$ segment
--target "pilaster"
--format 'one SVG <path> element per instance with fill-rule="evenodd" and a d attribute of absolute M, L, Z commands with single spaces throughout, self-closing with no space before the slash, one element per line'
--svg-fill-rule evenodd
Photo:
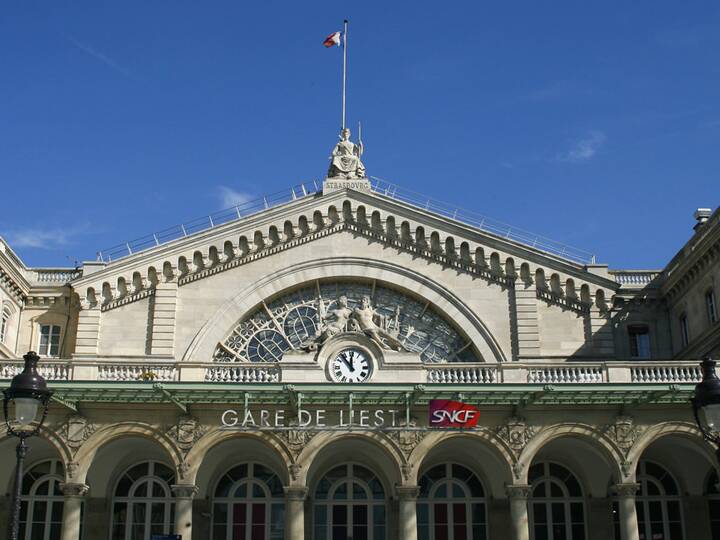
<path fill-rule="evenodd" d="M 515 298 L 517 339 L 518 345 L 517 350 L 519 358 L 536 357 L 540 356 L 540 339 L 538 319 L 538 312 L 537 293 L 534 284 L 530 281 L 520 279 L 516 281 L 514 290 Z"/>
<path fill-rule="evenodd" d="M 590 327 L 592 338 L 593 353 L 597 356 L 602 356 L 611 357 L 615 355 L 615 347 L 611 319 L 611 313 L 608 309 L 603 309 L 593 306 L 590 310 Z"/>
<path fill-rule="evenodd" d="M 98 352 L 98 345 L 101 322 L 101 305 L 99 301 L 91 302 L 82 300 L 78 317 L 77 337 L 75 351 L 76 355 L 96 356 Z"/>
<path fill-rule="evenodd" d="M 160 356 L 174 356 L 174 344 L 178 287 L 177 276 L 174 275 L 170 277 L 164 276 L 163 280 L 156 285 L 154 298 L 151 304 L 152 308 L 150 354 Z"/>

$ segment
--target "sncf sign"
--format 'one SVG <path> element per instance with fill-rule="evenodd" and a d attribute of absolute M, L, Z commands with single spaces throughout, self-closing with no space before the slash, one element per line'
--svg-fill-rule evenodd
<path fill-rule="evenodd" d="M 431 427 L 446 427 L 467 428 L 476 427 L 481 413 L 476 407 L 458 401 L 448 400 L 431 400 L 429 404 L 429 423 Z"/>

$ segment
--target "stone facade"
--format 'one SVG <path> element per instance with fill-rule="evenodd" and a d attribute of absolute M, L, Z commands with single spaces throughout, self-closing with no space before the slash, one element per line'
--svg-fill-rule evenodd
<path fill-rule="evenodd" d="M 639 539 L 636 508 L 655 463 L 675 480 L 679 492 L 667 496 L 666 505 L 680 504 L 684 539 L 711 539 L 708 481 L 717 465 L 712 449 L 697 432 L 687 400 L 698 377 L 698 359 L 720 352 L 720 323 L 713 319 L 708 294 L 720 288 L 720 211 L 703 217 L 690 241 L 663 270 L 616 270 L 589 262 L 584 264 L 481 230 L 375 191 L 344 188 L 335 180 L 332 188 L 111 262 L 86 263 L 82 269 L 27 269 L 4 242 L 0 242 L 0 299 L 8 314 L 0 356 L 0 377 L 10 379 L 23 352 L 41 348 L 43 326 L 60 328 L 57 351 L 46 350 L 42 370 L 57 394 L 40 437 L 32 440 L 28 466 L 51 460 L 62 473 L 63 540 L 79 539 L 82 504 L 82 538 L 126 538 L 107 534 L 125 497 L 119 493 L 125 473 L 142 461 L 155 471 L 170 470 L 166 500 L 174 506 L 174 521 L 163 526 L 186 538 L 212 538 L 219 519 L 218 485 L 234 466 L 248 464 L 274 472 L 282 488 L 284 534 L 273 538 L 324 538 L 321 489 L 327 472 L 342 462 L 373 472 L 382 488 L 382 500 L 367 507 L 386 518 L 373 537 L 413 539 L 423 537 L 426 474 L 444 464 L 458 464 L 475 474 L 483 488 L 481 503 L 487 518 L 481 525 L 492 538 L 532 538 L 543 467 L 561 463 L 577 480 L 581 495 L 565 497 L 582 505 L 582 528 L 572 539 Z M 321 406 L 328 414 L 393 408 L 393 425 L 379 430 L 357 422 L 327 429 L 297 429 L 303 407 L 314 415 Z M 477 429 L 431 429 L 427 406 L 436 398 L 474 404 L 482 410 Z M 288 410 L 282 429 L 221 429 L 224 410 Z M 347 296 L 349 312 L 358 313 L 365 295 L 373 312 L 370 331 L 350 315 L 338 333 L 322 334 L 322 311 L 337 308 L 339 296 Z M 343 384 L 344 363 L 354 373 L 356 365 L 335 359 L 340 351 L 351 349 L 369 358 L 369 368 L 356 385 Z M 10 463 L 14 441 L 0 439 L 0 453 Z M 0 485 L 11 491 L 12 467 L 0 471 Z M 0 528 L 10 502 L 0 499 Z"/>

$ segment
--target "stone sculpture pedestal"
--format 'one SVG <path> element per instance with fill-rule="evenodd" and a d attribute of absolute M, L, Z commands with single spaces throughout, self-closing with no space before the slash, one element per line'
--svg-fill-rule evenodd
<path fill-rule="evenodd" d="M 358 191 L 363 191 L 367 192 L 371 191 L 371 186 L 368 178 L 347 179 L 339 178 L 326 178 L 323 182 L 323 193 L 326 194 L 345 189 L 352 189 Z"/>

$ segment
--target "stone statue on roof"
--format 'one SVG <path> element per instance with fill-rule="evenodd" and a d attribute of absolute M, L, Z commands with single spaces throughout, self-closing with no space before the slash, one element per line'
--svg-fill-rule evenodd
<path fill-rule="evenodd" d="M 340 134 L 340 140 L 332 151 L 331 164 L 328 173 L 328 178 L 343 179 L 362 179 L 366 178 L 365 167 L 361 161 L 361 157 L 364 150 L 363 144 L 360 139 L 357 144 L 350 141 L 351 131 L 347 128 L 343 128 Z"/>

